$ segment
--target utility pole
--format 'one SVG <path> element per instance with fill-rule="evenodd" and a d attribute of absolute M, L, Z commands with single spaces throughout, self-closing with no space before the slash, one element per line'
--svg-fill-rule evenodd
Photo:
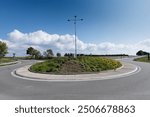
<path fill-rule="evenodd" d="M 150 53 L 148 53 L 148 60 L 150 60 Z"/>
<path fill-rule="evenodd" d="M 83 19 L 77 19 L 77 16 L 74 16 L 74 19 L 68 19 L 68 21 L 73 21 L 74 23 L 74 29 L 75 33 L 74 31 L 75 35 L 75 51 L 74 56 L 76 59 L 77 55 L 77 45 L 76 32 L 76 25 L 77 21 L 83 21 Z"/>

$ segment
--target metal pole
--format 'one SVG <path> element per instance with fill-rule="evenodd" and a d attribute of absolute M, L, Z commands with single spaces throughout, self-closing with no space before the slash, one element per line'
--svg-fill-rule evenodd
<path fill-rule="evenodd" d="M 76 59 L 77 55 L 77 46 L 76 33 L 76 15 L 75 17 L 75 23 L 74 21 L 75 29 L 75 55 L 74 55 Z"/>
<path fill-rule="evenodd" d="M 74 56 L 76 59 L 77 55 L 77 41 L 76 36 L 77 34 L 76 29 L 76 25 L 77 21 L 83 21 L 83 19 L 77 19 L 77 16 L 74 16 L 74 19 L 68 19 L 68 21 L 74 21 L 74 25 L 75 37 L 75 51 Z"/>

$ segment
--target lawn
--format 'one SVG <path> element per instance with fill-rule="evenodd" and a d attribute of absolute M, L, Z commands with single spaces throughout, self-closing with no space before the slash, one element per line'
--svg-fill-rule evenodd
<path fill-rule="evenodd" d="M 30 67 L 30 71 L 35 72 L 43 73 L 60 74 L 76 74 L 89 73 L 98 72 L 106 70 L 110 70 L 115 69 L 122 66 L 121 63 L 115 60 L 109 58 L 95 57 L 80 57 L 76 58 L 60 57 L 56 57 L 58 58 L 53 58 L 40 63 L 36 63 L 36 64 Z"/>

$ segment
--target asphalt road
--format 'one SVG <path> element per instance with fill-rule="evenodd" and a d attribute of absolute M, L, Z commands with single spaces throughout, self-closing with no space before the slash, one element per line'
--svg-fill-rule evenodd
<path fill-rule="evenodd" d="M 73 100 L 78 99 L 82 100 L 87 99 L 85 100 L 98 99 L 118 99 L 116 100 L 124 99 L 128 100 L 129 99 L 150 99 L 150 64 L 148 63 L 135 62 L 130 59 L 124 59 L 124 61 L 132 63 L 141 67 L 141 71 L 138 73 L 130 76 L 114 79 L 96 81 L 92 81 L 70 82 L 48 82 L 32 81 L 16 78 L 11 75 L 11 73 L 14 69 L 36 62 L 34 61 L 23 61 L 23 62 L 19 64 L 1 67 L 0 68 L 0 99 L 9 99 L 30 100 L 67 100 L 65 99 Z"/>

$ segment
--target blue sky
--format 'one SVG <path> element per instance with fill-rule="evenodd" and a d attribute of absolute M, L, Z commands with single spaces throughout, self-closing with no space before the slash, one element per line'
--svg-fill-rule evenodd
<path fill-rule="evenodd" d="M 145 43 L 148 44 L 150 43 L 149 37 L 150 39 L 150 1 L 148 0 L 0 0 L 0 39 L 8 42 L 12 46 L 14 53 L 15 51 L 19 52 L 15 44 L 21 41 L 25 38 L 31 38 L 22 36 L 20 40 L 12 39 L 12 35 L 9 34 L 18 32 L 22 34 L 29 35 L 35 32 L 42 31 L 47 34 L 54 35 L 52 34 L 63 35 L 67 34 L 72 35 L 74 34 L 73 22 L 67 22 L 67 18 L 73 18 L 74 14 L 78 16 L 78 18 L 82 18 L 85 20 L 77 23 L 77 32 L 78 38 L 84 45 L 83 53 L 90 48 L 90 52 L 99 54 L 98 52 L 98 48 L 103 49 L 102 54 L 107 54 L 111 52 L 116 53 L 128 53 L 129 49 L 133 49 L 133 53 L 129 52 L 130 54 L 134 54 L 140 46 L 141 48 L 147 51 L 150 51 L 149 45 L 144 45 Z M 37 44 L 30 42 L 21 44 L 27 44 L 27 46 L 32 45 L 41 49 L 45 50 L 39 43 Z M 51 47 L 59 51 L 65 51 L 65 49 L 61 49 L 57 46 L 58 47 Z M 121 50 L 123 51 L 118 51 L 118 49 L 123 49 L 127 49 L 127 51 Z M 119 48 L 115 48 L 118 45 L 122 46 Z M 132 45 L 137 46 L 136 48 L 133 48 Z M 110 50 L 114 47 L 115 49 L 112 51 Z M 41 39 L 47 39 L 42 37 Z M 74 49 L 70 49 L 71 52 Z M 111 45 L 111 49 L 109 48 Z M 78 49 L 80 50 L 80 46 Z M 37 33 L 36 38 L 38 34 Z"/>

